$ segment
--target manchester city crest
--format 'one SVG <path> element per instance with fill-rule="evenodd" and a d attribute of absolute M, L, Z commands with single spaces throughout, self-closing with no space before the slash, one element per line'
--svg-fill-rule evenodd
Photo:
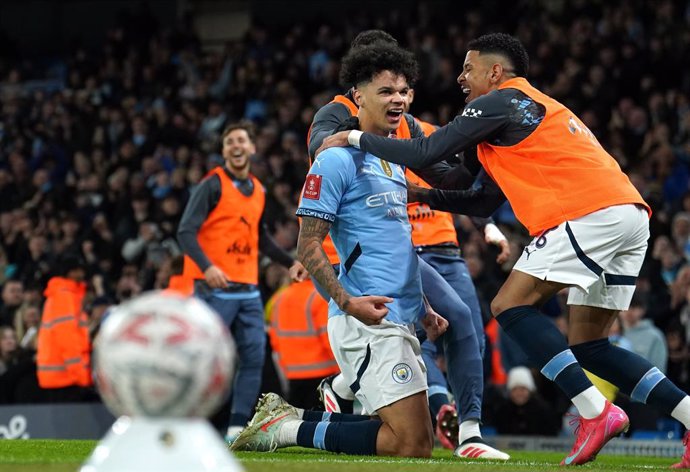
<path fill-rule="evenodd" d="M 412 370 L 408 364 L 404 363 L 400 363 L 395 365 L 392 371 L 392 376 L 395 382 L 401 384 L 405 384 L 411 381 L 413 374 Z"/>

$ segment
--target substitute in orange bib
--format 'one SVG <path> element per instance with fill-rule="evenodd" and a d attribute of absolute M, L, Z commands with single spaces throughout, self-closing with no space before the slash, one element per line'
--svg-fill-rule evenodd
<path fill-rule="evenodd" d="M 41 325 L 38 333 L 37 352 L 37 373 L 39 385 L 47 392 L 47 397 L 50 402 L 78 402 L 90 397 L 92 381 L 90 358 L 91 346 L 88 330 L 88 319 L 81 306 L 86 292 L 85 273 L 86 264 L 79 256 L 69 254 L 63 257 L 59 263 L 61 274 L 50 279 L 44 292 L 46 299 L 43 310 Z"/>
<path fill-rule="evenodd" d="M 296 407 L 308 409 L 318 408 L 319 404 L 316 389 L 323 377 L 338 373 L 339 369 L 329 343 L 327 330 L 328 312 L 328 303 L 318 294 L 311 279 L 289 285 L 275 295 L 267 305 L 271 307 L 268 314 L 270 322 L 269 334 L 273 351 L 277 357 L 278 364 L 285 378 L 289 381 L 288 396 L 289 403 Z"/>
<path fill-rule="evenodd" d="M 265 200 L 265 191 L 262 185 L 250 172 L 250 156 L 255 153 L 253 125 L 247 121 L 228 125 L 222 136 L 222 154 L 226 165 L 212 170 L 194 190 L 181 218 L 177 236 L 185 255 L 183 278 L 194 280 L 194 294 L 205 301 L 219 313 L 232 332 L 237 347 L 239 362 L 234 381 L 231 414 L 226 440 L 231 441 L 247 423 L 259 392 L 265 353 L 265 337 L 262 305 L 258 288 L 258 256 L 259 252 L 290 269 L 291 278 L 301 280 L 306 274 L 304 268 L 274 242 L 262 222 Z"/>
<path fill-rule="evenodd" d="M 528 54 L 518 39 L 504 34 L 490 34 L 471 41 L 458 82 L 468 97 L 462 114 L 427 138 L 408 141 L 392 140 L 355 131 L 337 134 L 325 140 L 323 147 L 353 145 L 389 161 L 420 168 L 477 145 L 479 159 L 490 180 L 481 188 L 447 194 L 434 189 L 417 191 L 430 206 L 464 213 L 468 207 L 482 207 L 489 215 L 506 196 L 517 216 L 534 237 L 492 303 L 492 312 L 507 334 L 513 338 L 548 378 L 556 382 L 575 404 L 581 416 L 575 446 L 561 464 L 574 465 L 593 460 L 607 441 L 629 428 L 627 414 L 611 403 L 590 383 L 582 368 L 612 383 L 634 400 L 655 406 L 690 427 L 690 398 L 645 359 L 609 343 L 607 333 L 618 312 L 629 307 L 647 247 L 650 209 L 616 162 L 572 111 L 533 87 L 527 80 Z M 540 315 L 537 307 L 565 287 L 569 287 L 570 323 L 568 342 L 553 324 Z M 686 436 L 686 452 L 676 468 L 690 468 L 690 442 Z"/>

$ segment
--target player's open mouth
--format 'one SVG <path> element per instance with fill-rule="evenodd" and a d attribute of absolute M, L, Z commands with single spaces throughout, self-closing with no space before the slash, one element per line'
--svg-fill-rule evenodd
<path fill-rule="evenodd" d="M 403 113 L 403 109 L 397 109 L 395 110 L 389 110 L 386 114 L 390 122 L 391 121 L 398 121 L 401 117 Z"/>

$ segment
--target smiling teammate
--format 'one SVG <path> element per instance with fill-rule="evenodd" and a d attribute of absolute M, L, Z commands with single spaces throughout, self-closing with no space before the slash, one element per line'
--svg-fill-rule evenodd
<path fill-rule="evenodd" d="M 205 301 L 219 313 L 232 332 L 237 347 L 239 362 L 234 382 L 230 421 L 225 440 L 232 442 L 248 421 L 259 392 L 265 353 L 265 337 L 262 305 L 258 288 L 258 251 L 289 268 L 292 280 L 302 280 L 305 275 L 303 266 L 294 260 L 273 241 L 262 221 L 266 190 L 250 172 L 250 156 L 255 152 L 253 126 L 248 121 L 229 125 L 222 134 L 222 154 L 226 164 L 212 170 L 193 191 L 181 219 L 177 234 L 180 245 L 185 254 L 183 277 L 194 280 L 194 294 Z"/>

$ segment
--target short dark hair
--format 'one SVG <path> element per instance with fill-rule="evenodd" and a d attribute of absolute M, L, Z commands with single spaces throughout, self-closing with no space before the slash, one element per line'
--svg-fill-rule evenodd
<path fill-rule="evenodd" d="M 510 61 L 516 75 L 522 77 L 526 77 L 529 69 L 529 57 L 526 50 L 520 41 L 516 38 L 507 34 L 501 33 L 492 33 L 481 36 L 469 42 L 467 46 L 468 50 L 475 50 L 482 54 L 498 54 L 503 56 Z"/>
<path fill-rule="evenodd" d="M 418 65 L 414 55 L 410 52 L 390 43 L 375 42 L 369 45 L 359 46 L 350 50 L 342 61 L 340 75 L 341 83 L 347 87 L 354 87 L 371 81 L 375 75 L 383 71 L 388 70 L 395 74 L 404 76 L 411 88 L 418 77 Z"/>
<path fill-rule="evenodd" d="M 255 142 L 256 133 L 256 129 L 254 123 L 248 120 L 244 120 L 228 124 L 221 135 L 221 142 L 231 132 L 236 130 L 241 129 L 245 130 L 251 142 Z"/>
<path fill-rule="evenodd" d="M 82 255 L 76 252 L 67 252 L 62 254 L 58 257 L 57 264 L 57 269 L 59 274 L 63 276 L 67 276 L 71 271 L 79 269 L 86 270 L 87 268 L 87 264 L 86 260 L 82 256 Z"/>
<path fill-rule="evenodd" d="M 389 43 L 398 46 L 398 41 L 394 37 L 385 31 L 378 29 L 373 29 L 371 30 L 366 30 L 358 34 L 352 41 L 350 47 L 351 49 L 356 47 L 369 45 L 378 42 Z"/>

